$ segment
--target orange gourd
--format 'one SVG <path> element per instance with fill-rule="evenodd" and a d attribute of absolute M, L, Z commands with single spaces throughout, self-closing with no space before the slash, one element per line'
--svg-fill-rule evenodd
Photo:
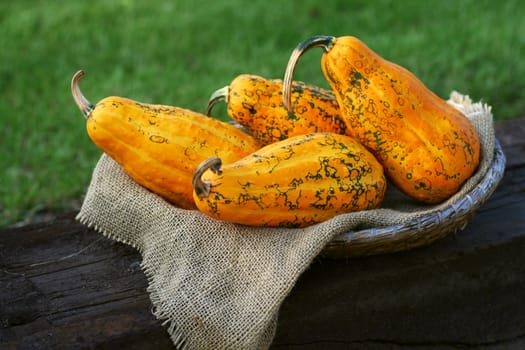
<path fill-rule="evenodd" d="M 94 106 L 84 97 L 77 84 L 84 73 L 80 70 L 72 78 L 71 87 L 74 100 L 87 119 L 86 124 L 88 134 L 94 144 L 116 161 L 136 182 L 172 203 L 186 209 L 195 209 L 192 193 L 192 176 L 198 164 L 211 156 L 219 156 L 231 163 L 257 150 L 260 146 L 252 137 L 230 124 L 213 119 L 193 111 L 177 107 L 142 103 L 121 97 L 113 96 L 104 98 Z"/>
<path fill-rule="evenodd" d="M 314 47 L 321 47 L 324 51 L 321 62 L 323 73 L 335 93 L 348 129 L 355 137 L 373 153 L 384 167 L 385 172 L 391 181 L 408 196 L 425 203 L 439 203 L 457 192 L 463 183 L 471 176 L 478 166 L 480 155 L 479 137 L 473 124 L 459 111 L 428 89 L 416 76 L 406 69 L 381 57 L 355 37 L 316 36 L 305 40 L 297 46 L 290 57 L 283 82 L 283 100 L 288 109 L 292 108 L 291 96 L 293 73 L 297 62 L 303 53 Z"/>
<path fill-rule="evenodd" d="M 303 227 L 329 219 L 339 214 L 376 208 L 382 201 L 387 186 L 382 167 L 370 152 L 354 139 L 348 136 L 331 133 L 315 133 L 297 136 L 268 145 L 253 153 L 235 162 L 224 162 L 219 158 L 211 158 L 202 163 L 196 170 L 193 180 L 195 204 L 202 212 L 216 219 L 252 226 L 289 227 Z"/>
<path fill-rule="evenodd" d="M 347 134 L 345 122 L 340 115 L 340 110 L 334 94 L 329 90 L 295 81 L 292 85 L 292 112 L 288 112 L 282 103 L 282 81 L 277 79 L 266 79 L 256 75 L 243 74 L 236 77 L 230 84 L 212 93 L 207 108 L 207 115 L 211 115 L 212 108 L 220 101 L 226 101 L 228 114 L 231 119 L 246 128 L 261 144 L 265 145 L 297 135 L 318 132 L 331 132 L 343 134 Z"/>

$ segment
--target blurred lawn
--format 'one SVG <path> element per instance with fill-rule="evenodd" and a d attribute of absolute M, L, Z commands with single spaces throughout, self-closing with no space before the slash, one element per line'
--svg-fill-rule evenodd
<path fill-rule="evenodd" d="M 86 96 L 94 103 L 107 95 L 119 95 L 145 102 L 169 104 L 204 112 L 210 92 L 225 85 L 239 73 L 252 73 L 274 78 L 281 78 L 291 50 L 301 41 L 313 35 L 355 35 L 384 57 L 404 66 L 413 72 L 431 89 L 446 99 L 452 89 L 468 94 L 475 100 L 482 100 L 492 105 L 497 120 L 524 116 L 525 39 L 524 2 L 483 0 L 431 1 L 410 0 L 396 1 L 338 1 L 292 0 L 278 2 L 229 0 L 220 1 L 160 0 L 141 1 L 125 0 L 60 1 L 20 0 L 0 2 L 0 226 L 7 226 L 40 211 L 48 210 L 57 211 L 78 205 L 88 185 L 93 167 L 101 154 L 87 137 L 82 116 L 72 101 L 69 86 L 71 77 L 78 68 L 87 71 L 81 85 Z M 296 70 L 295 79 L 327 87 L 319 66 L 321 50 L 304 55 Z"/>

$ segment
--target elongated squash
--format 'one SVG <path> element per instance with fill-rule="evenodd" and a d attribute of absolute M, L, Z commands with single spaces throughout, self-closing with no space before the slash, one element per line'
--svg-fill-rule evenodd
<path fill-rule="evenodd" d="M 266 79 L 256 75 L 243 74 L 236 77 L 230 84 L 212 93 L 207 108 L 206 114 L 210 116 L 214 105 L 221 101 L 226 101 L 228 114 L 230 118 L 246 128 L 261 144 L 265 145 L 294 136 L 318 132 L 332 132 L 342 134 L 347 134 L 345 122 L 340 116 L 341 112 L 334 94 L 329 90 L 296 81 L 293 82 L 291 95 L 292 101 L 292 112 L 288 112 L 282 101 L 282 80 L 276 79 Z"/>
<path fill-rule="evenodd" d="M 293 137 L 268 145 L 236 162 L 223 164 L 220 158 L 211 158 L 199 165 L 193 178 L 194 196 L 197 207 L 206 214 L 217 219 L 253 226 L 302 227 L 326 220 L 338 214 L 375 208 L 382 202 L 386 188 L 386 181 L 382 167 L 370 152 L 354 139 L 348 136 L 331 133 L 315 133 Z"/>
<path fill-rule="evenodd" d="M 324 51 L 321 62 L 323 72 L 335 94 L 348 128 L 356 138 L 371 150 L 384 167 L 385 172 L 392 182 L 407 195 L 425 203 L 439 203 L 457 192 L 463 183 L 471 176 L 478 166 L 480 155 L 479 137 L 474 126 L 463 114 L 431 91 L 413 74 L 406 69 L 381 57 L 356 38 L 351 36 L 340 37 L 324 36 L 317 36 L 308 39 L 299 44 L 291 54 L 285 74 L 283 86 L 283 98 L 285 106 L 291 110 L 291 97 L 293 73 L 299 57 L 310 48 L 321 47 Z"/>
<path fill-rule="evenodd" d="M 230 124 L 213 119 L 193 111 L 173 106 L 147 104 L 116 96 L 106 97 L 94 106 L 87 100 L 79 89 L 78 82 L 84 73 L 80 70 L 72 78 L 71 87 L 74 100 L 87 119 L 86 125 L 88 134 L 94 144 L 116 161 L 139 184 L 182 208 L 195 209 L 192 193 L 192 176 L 198 164 L 211 156 L 219 156 L 232 162 L 257 150 L 260 146 L 252 137 Z"/>

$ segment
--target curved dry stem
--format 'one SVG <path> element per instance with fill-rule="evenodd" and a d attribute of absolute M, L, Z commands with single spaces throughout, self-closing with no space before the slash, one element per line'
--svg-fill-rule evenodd
<path fill-rule="evenodd" d="M 206 110 L 206 114 L 207 116 L 211 116 L 211 111 L 215 104 L 219 102 L 224 101 L 228 104 L 229 86 L 225 86 L 225 87 L 219 89 L 212 93 L 208 102 L 208 104 Z"/>
<path fill-rule="evenodd" d="M 301 42 L 297 47 L 293 50 L 288 62 L 283 80 L 283 103 L 288 112 L 294 112 L 291 104 L 292 84 L 294 71 L 297 63 L 300 57 L 307 51 L 312 48 L 317 47 L 321 47 L 326 52 L 328 52 L 333 43 L 335 37 L 331 36 L 315 36 Z"/>
<path fill-rule="evenodd" d="M 80 90 L 78 83 L 80 79 L 85 74 L 83 70 L 79 70 L 73 75 L 71 82 L 71 89 L 74 100 L 80 110 L 87 119 L 94 108 L 94 105 L 90 103 Z"/>
<path fill-rule="evenodd" d="M 201 178 L 205 171 L 209 170 L 220 175 L 222 173 L 221 169 L 222 163 L 221 159 L 217 157 L 213 157 L 205 160 L 199 164 L 194 173 L 192 180 L 192 184 L 195 192 L 198 197 L 201 198 L 207 197 L 210 194 L 211 186 L 208 182 L 204 182 Z"/>

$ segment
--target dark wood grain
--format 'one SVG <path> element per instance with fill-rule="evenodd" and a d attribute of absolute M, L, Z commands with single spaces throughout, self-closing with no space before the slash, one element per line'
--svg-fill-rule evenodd
<path fill-rule="evenodd" d="M 471 348 L 494 349 L 525 349 L 525 117 L 497 124 L 497 136 L 507 157 L 506 173 L 498 189 L 463 231 L 448 236 L 429 246 L 402 253 L 342 260 L 317 259 L 301 277 L 282 305 L 273 349 L 435 349 Z M 74 211 L 48 222 L 0 231 L 0 349 L 173 349 L 165 328 L 151 313 L 151 304 L 146 290 L 147 282 L 140 266 L 140 255 L 131 247 L 112 241 L 76 222 Z"/>

